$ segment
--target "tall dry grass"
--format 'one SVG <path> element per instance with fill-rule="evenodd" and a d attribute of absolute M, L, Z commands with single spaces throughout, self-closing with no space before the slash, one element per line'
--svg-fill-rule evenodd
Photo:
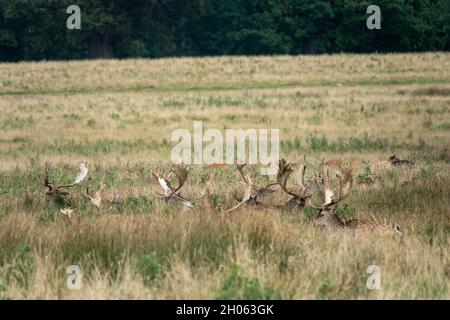
<path fill-rule="evenodd" d="M 449 148 L 450 109 L 448 53 L 400 55 L 345 55 L 310 57 L 240 57 L 113 61 L 0 64 L 0 296 L 5 299 L 143 299 L 147 298 L 308 299 L 445 299 L 449 298 L 450 167 Z M 342 218 L 372 218 L 401 225 L 403 238 L 373 234 L 353 236 L 343 231 L 329 237 L 313 225 L 314 210 L 290 213 L 274 209 L 245 208 L 222 220 L 217 213 L 232 206 L 242 194 L 239 175 L 231 168 L 208 169 L 203 166 L 194 166 L 182 194 L 195 196 L 204 188 L 206 174 L 212 179 L 210 204 L 187 212 L 177 205 L 169 205 L 157 199 L 158 185 L 151 178 L 151 171 L 163 172 L 170 168 L 171 132 L 178 127 L 192 130 L 193 120 L 203 120 L 205 128 L 280 128 L 281 156 L 293 161 L 308 161 L 308 178 L 324 159 L 338 159 L 354 168 L 355 184 L 353 193 L 338 208 Z M 110 204 L 107 200 L 99 214 L 81 195 L 87 183 L 74 188 L 67 199 L 59 203 L 46 203 L 42 178 L 44 162 L 51 163 L 50 179 L 62 183 L 71 182 L 80 160 L 89 160 L 92 190 L 105 183 L 105 201 L 120 193 L 120 204 Z M 70 291 L 66 285 L 68 265 L 79 265 L 83 273 L 82 289 Z M 380 290 L 367 290 L 368 268 L 372 264 L 381 268 L 382 285 Z M 392 153 L 414 160 L 414 165 L 401 168 L 386 167 L 385 162 Z M 289 198 L 280 191 L 262 200 L 269 204 L 281 204 Z M 70 224 L 58 210 L 66 205 L 76 208 L 74 221 Z M 258 168 L 254 166 L 247 170 L 259 185 L 271 180 L 258 175 Z M 376 174 L 375 184 L 368 186 L 362 183 L 369 174 Z"/>

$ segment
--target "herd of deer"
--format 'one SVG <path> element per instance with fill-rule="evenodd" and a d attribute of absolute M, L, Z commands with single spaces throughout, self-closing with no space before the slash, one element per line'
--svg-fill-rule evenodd
<path fill-rule="evenodd" d="M 283 159 L 280 161 L 276 181 L 260 187 L 254 183 L 249 175 L 244 172 L 245 164 L 237 164 L 236 168 L 243 181 L 241 182 L 244 186 L 244 195 L 238 203 L 229 209 L 221 211 L 222 216 L 243 207 L 264 208 L 274 208 L 286 211 L 302 211 L 308 206 L 316 210 L 314 223 L 322 227 L 326 232 L 331 233 L 340 229 L 355 231 L 386 231 L 401 235 L 399 226 L 380 222 L 376 220 L 354 219 L 343 221 L 337 214 L 336 205 L 345 199 L 351 192 L 353 181 L 352 169 L 344 169 L 336 173 L 339 183 L 339 190 L 336 196 L 331 186 L 328 162 L 323 162 L 319 174 L 314 173 L 314 177 L 306 181 L 305 177 L 306 165 L 299 165 L 294 183 L 288 187 L 288 180 L 295 171 L 292 164 Z M 208 178 L 204 191 L 197 197 L 191 199 L 181 194 L 181 190 L 188 177 L 187 165 L 175 165 L 167 175 L 159 175 L 153 172 L 152 173 L 164 193 L 158 193 L 159 198 L 167 202 L 179 203 L 186 209 L 194 208 L 202 200 L 210 197 L 209 182 Z M 73 183 L 68 185 L 58 185 L 49 182 L 47 163 L 44 174 L 44 184 L 48 189 L 46 196 L 47 202 L 59 197 L 68 195 L 67 189 L 76 185 L 85 180 L 88 174 L 88 168 L 86 163 L 81 163 L 79 172 Z M 280 190 L 289 195 L 289 199 L 284 205 L 268 205 L 259 200 L 265 196 Z M 102 203 L 102 197 L 103 183 L 100 189 L 91 196 L 88 186 L 82 196 L 87 199 L 99 210 Z M 317 206 L 313 205 L 311 200 L 314 194 L 320 194 L 324 198 L 323 203 Z M 74 210 L 70 208 L 59 209 L 68 219 L 72 220 Z M 392 165 L 409 164 L 408 160 L 401 160 L 393 156 L 388 161 L 398 162 Z M 177 181 L 177 186 L 173 187 L 170 182 L 174 174 Z M 117 202 L 117 195 L 110 200 L 111 204 Z"/>

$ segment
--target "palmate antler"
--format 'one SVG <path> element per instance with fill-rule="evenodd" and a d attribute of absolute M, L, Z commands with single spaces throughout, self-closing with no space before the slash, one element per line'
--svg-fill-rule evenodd
<path fill-rule="evenodd" d="M 237 169 L 240 173 L 244 181 L 245 187 L 244 191 L 244 195 L 241 201 L 236 205 L 231 208 L 230 208 L 223 212 L 224 213 L 228 213 L 237 209 L 250 201 L 252 195 L 253 185 L 250 176 L 244 174 L 242 170 L 245 165 L 237 165 Z"/>
<path fill-rule="evenodd" d="M 338 172 L 336 174 L 339 180 L 339 196 L 336 198 L 333 190 L 331 189 L 329 179 L 329 169 L 326 165 L 322 165 L 321 169 L 321 173 L 323 184 L 322 183 L 325 200 L 323 204 L 317 207 L 309 204 L 312 208 L 324 210 L 340 202 L 346 198 L 350 192 L 352 188 L 353 180 L 352 169 L 348 168 Z"/>
<path fill-rule="evenodd" d="M 43 185 L 49 189 L 46 193 L 46 197 L 47 201 L 54 199 L 59 196 L 67 196 L 69 193 L 60 189 L 66 188 L 70 188 L 82 182 L 86 177 L 88 173 L 88 168 L 86 162 L 82 162 L 79 167 L 79 172 L 76 177 L 73 183 L 68 185 L 56 185 L 50 182 L 48 173 L 49 167 L 48 163 L 45 163 L 44 176 L 44 181 Z"/>
<path fill-rule="evenodd" d="M 104 184 L 102 183 L 101 182 L 100 187 L 93 195 L 90 194 L 89 187 L 86 188 L 86 193 L 81 193 L 83 197 L 89 200 L 95 206 L 98 211 L 100 211 L 102 201 L 103 197 L 103 192 Z"/>
<path fill-rule="evenodd" d="M 271 188 L 277 185 L 277 183 L 270 183 L 264 186 L 260 186 L 254 185 L 248 174 L 244 174 L 243 169 L 246 165 L 247 164 L 239 164 L 235 166 L 243 178 L 245 185 L 246 183 L 246 188 L 251 187 L 250 197 L 249 197 L 248 201 L 252 204 L 257 204 L 259 203 L 258 198 L 271 193 L 277 191 Z"/>
<path fill-rule="evenodd" d="M 209 180 L 207 181 L 205 189 L 199 197 L 192 200 L 186 198 L 181 195 L 179 191 L 185 183 L 188 177 L 188 173 L 187 166 L 181 165 L 175 165 L 167 176 L 160 176 L 152 171 L 152 174 L 157 180 L 160 186 L 163 190 L 165 194 L 158 194 L 160 198 L 166 201 L 174 201 L 182 204 L 184 207 L 189 209 L 194 207 L 194 204 L 203 199 L 209 197 L 210 194 L 209 189 Z M 174 174 L 177 178 L 178 182 L 178 186 L 175 188 L 172 187 L 169 181 L 170 177 Z"/>
<path fill-rule="evenodd" d="M 262 205 L 258 200 L 258 198 L 271 193 L 277 191 L 271 188 L 277 185 L 277 183 L 270 183 L 266 185 L 261 187 L 254 184 L 248 174 L 244 174 L 243 169 L 247 164 L 239 164 L 235 166 L 237 170 L 240 174 L 243 179 L 243 184 L 245 185 L 244 194 L 243 198 L 238 204 L 227 210 L 222 213 L 227 213 L 235 210 L 245 204 L 254 205 Z"/>
<path fill-rule="evenodd" d="M 72 222 L 73 216 L 74 211 L 76 210 L 69 207 L 62 209 L 61 207 L 60 212 L 61 213 L 67 218 L 69 222 Z"/>
<path fill-rule="evenodd" d="M 292 164 L 287 162 L 284 158 L 279 161 L 279 168 L 277 176 L 277 182 L 280 186 L 283 191 L 291 196 L 285 206 L 286 209 L 291 210 L 298 208 L 303 209 L 305 206 L 307 198 L 308 199 L 312 196 L 314 191 L 314 187 L 317 186 L 320 178 L 316 176 L 314 179 L 310 180 L 308 184 L 305 183 L 305 179 L 306 165 L 300 165 L 296 179 L 295 189 L 289 188 L 287 186 L 288 179 L 295 170 L 292 168 Z"/>

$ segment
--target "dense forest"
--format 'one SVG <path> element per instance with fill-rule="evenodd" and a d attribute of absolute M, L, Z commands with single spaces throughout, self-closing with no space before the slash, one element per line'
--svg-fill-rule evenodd
<path fill-rule="evenodd" d="M 312 54 L 346 52 L 394 52 L 450 50 L 450 0 L 382 0 L 372 1 L 350 0 L 126 0 L 0 0 L 0 61 L 79 59 L 92 58 L 107 58 L 222 55 Z M 370 14 L 366 13 L 368 5 L 377 4 L 381 9 L 381 29 L 369 30 L 365 25 Z M 66 11 L 67 7 L 74 4 L 81 8 L 81 30 L 69 30 L 66 26 L 66 21 L 70 15 Z"/>

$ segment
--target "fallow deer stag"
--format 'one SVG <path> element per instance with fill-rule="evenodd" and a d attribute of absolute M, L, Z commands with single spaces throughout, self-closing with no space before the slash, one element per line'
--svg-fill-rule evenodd
<path fill-rule="evenodd" d="M 306 200 L 312 196 L 320 182 L 320 177 L 316 177 L 310 180 L 309 183 L 305 183 L 305 177 L 306 165 L 301 165 L 299 168 L 295 185 L 297 185 L 295 189 L 287 187 L 287 183 L 290 175 L 296 170 L 292 169 L 292 164 L 287 162 L 284 158 L 279 161 L 279 167 L 277 177 L 277 182 L 280 186 L 283 191 L 291 196 L 291 197 L 283 207 L 282 205 L 282 209 L 290 211 L 297 210 L 303 210 L 306 204 Z"/>
<path fill-rule="evenodd" d="M 159 194 L 160 198 L 166 201 L 170 201 L 177 202 L 182 204 L 184 208 L 189 209 L 193 208 L 195 203 L 201 200 L 206 198 L 210 196 L 209 189 L 209 180 L 207 181 L 205 189 L 199 197 L 193 200 L 191 200 L 181 195 L 180 190 L 187 180 L 188 176 L 187 166 L 179 165 L 175 165 L 172 169 L 167 176 L 160 176 L 152 171 L 152 174 L 157 180 L 160 186 L 163 190 L 165 194 Z M 172 187 L 169 181 L 170 177 L 174 174 L 177 178 L 178 182 L 178 186 L 176 188 Z"/>
<path fill-rule="evenodd" d="M 344 221 L 339 218 L 337 214 L 337 210 L 334 206 L 346 198 L 352 189 L 353 178 L 351 169 L 345 169 L 337 173 L 336 175 L 339 180 L 339 196 L 336 198 L 333 191 L 330 186 L 329 177 L 329 168 L 323 165 L 321 171 L 323 191 L 325 198 L 324 203 L 318 207 L 314 207 L 309 202 L 309 205 L 317 210 L 317 215 L 315 219 L 315 224 L 324 228 L 326 232 L 331 233 L 339 229 L 347 229 L 353 231 L 385 231 L 394 232 L 401 235 L 400 228 L 398 225 L 385 224 L 375 220 L 355 219 Z"/>
<path fill-rule="evenodd" d="M 49 177 L 48 175 L 49 167 L 48 163 L 45 164 L 44 179 L 44 186 L 48 188 L 48 190 L 46 193 L 46 200 L 49 201 L 55 199 L 60 196 L 67 196 L 69 193 L 66 191 L 61 190 L 70 188 L 82 182 L 86 177 L 88 173 L 88 168 L 86 162 L 82 162 L 79 167 L 79 172 L 75 179 L 74 183 L 67 185 L 56 185 L 55 183 L 49 182 Z"/>
<path fill-rule="evenodd" d="M 265 186 L 261 187 L 254 184 L 248 174 L 244 174 L 243 170 L 246 164 L 239 164 L 235 166 L 237 170 L 240 174 L 243 180 L 244 186 L 245 184 L 244 195 L 241 201 L 237 204 L 231 208 L 222 213 L 227 213 L 235 210 L 244 205 L 260 206 L 264 205 L 257 199 L 267 194 L 275 192 L 277 190 L 271 189 L 278 184 L 276 183 L 270 183 Z"/>

